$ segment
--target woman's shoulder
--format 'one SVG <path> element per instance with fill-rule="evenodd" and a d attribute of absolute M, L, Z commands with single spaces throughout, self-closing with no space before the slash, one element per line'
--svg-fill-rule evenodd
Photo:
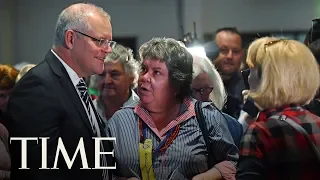
<path fill-rule="evenodd" d="M 8 144 L 9 135 L 8 131 L 4 125 L 0 123 L 0 141 L 4 141 L 2 142 L 7 146 L 8 145 L 7 142 Z"/>
<path fill-rule="evenodd" d="M 8 137 L 8 131 L 3 124 L 0 123 L 0 136 L 4 137 Z"/>
<path fill-rule="evenodd" d="M 108 124 L 111 125 L 123 124 L 127 124 L 133 121 L 136 117 L 134 110 L 135 107 L 133 106 L 126 106 L 115 112 L 113 116 L 108 120 Z"/>

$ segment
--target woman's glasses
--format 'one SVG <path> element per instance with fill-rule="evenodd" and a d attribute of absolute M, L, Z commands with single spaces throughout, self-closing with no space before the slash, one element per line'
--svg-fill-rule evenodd
<path fill-rule="evenodd" d="M 204 88 L 195 89 L 197 88 L 192 88 L 192 94 L 194 95 L 198 93 L 200 93 L 202 95 L 208 95 L 213 91 L 213 87 L 202 87 Z"/>

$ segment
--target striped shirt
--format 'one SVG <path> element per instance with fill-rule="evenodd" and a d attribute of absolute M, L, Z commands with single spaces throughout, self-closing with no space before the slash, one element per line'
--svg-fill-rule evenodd
<path fill-rule="evenodd" d="M 95 107 L 97 111 L 102 118 L 104 123 L 107 125 L 107 122 L 108 120 L 105 114 L 105 108 L 101 99 L 101 97 L 100 95 L 97 99 L 93 100 L 93 104 Z M 127 101 L 124 103 L 122 107 L 128 106 L 132 106 L 137 104 L 138 103 L 140 99 L 138 95 L 132 90 L 131 89 L 131 94 Z"/>
<path fill-rule="evenodd" d="M 153 167 L 156 179 L 178 179 L 174 177 L 177 174 L 181 175 L 189 179 L 196 175 L 204 172 L 208 170 L 206 145 L 201 131 L 195 116 L 194 115 L 185 120 L 180 122 L 180 130 L 178 135 L 171 145 L 163 153 L 158 153 L 156 157 L 153 157 Z M 139 124 L 138 122 L 141 117 L 136 114 L 134 110 L 135 107 L 127 107 L 115 113 L 109 121 L 107 133 L 108 133 L 110 137 L 116 137 L 115 149 L 114 150 L 117 168 L 115 174 L 121 177 L 134 177 L 141 178 L 140 171 L 139 148 L 140 137 Z M 202 108 L 210 135 L 209 140 L 212 147 L 214 156 L 217 163 L 228 160 L 229 158 L 238 156 L 238 150 L 233 141 L 225 121 L 220 113 L 209 103 L 203 103 Z M 186 113 L 190 113 L 194 114 L 194 106 L 195 100 L 192 100 L 192 103 L 185 103 L 181 104 L 180 112 L 178 117 Z M 154 149 L 160 144 L 160 138 L 149 128 L 146 129 L 146 137 L 152 139 Z"/>

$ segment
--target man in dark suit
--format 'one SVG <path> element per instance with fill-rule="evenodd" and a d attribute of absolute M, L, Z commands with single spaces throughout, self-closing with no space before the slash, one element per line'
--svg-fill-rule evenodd
<path fill-rule="evenodd" d="M 11 141 L 10 150 L 12 158 L 12 163 L 11 180 L 65 180 L 69 179 L 84 180 L 99 180 L 111 178 L 111 171 L 99 169 L 80 169 L 83 168 L 95 168 L 95 156 L 100 155 L 94 152 L 96 148 L 94 137 L 105 137 L 104 126 L 89 97 L 86 86 L 82 78 L 87 77 L 93 74 L 99 74 L 103 72 L 104 66 L 104 59 L 108 53 L 112 52 L 112 29 L 110 21 L 110 16 L 102 9 L 92 4 L 79 3 L 71 5 L 62 11 L 58 18 L 55 31 L 54 45 L 50 51 L 46 55 L 44 60 L 22 77 L 13 91 L 8 104 L 8 111 L 12 118 L 9 128 L 10 137 L 48 137 L 47 144 L 47 166 L 43 165 L 42 150 L 42 141 L 28 141 L 27 146 L 27 164 L 28 170 L 20 169 L 21 165 L 21 141 Z M 59 138 L 61 138 L 70 159 L 72 162 L 74 154 L 75 156 L 72 167 L 67 167 L 71 163 L 66 163 L 65 159 L 57 149 Z M 99 166 L 114 166 L 112 160 L 112 156 L 103 155 L 97 158 L 101 161 Z M 97 143 L 100 148 L 100 152 L 110 152 L 113 148 L 105 140 L 101 143 Z M 86 159 L 80 155 L 80 152 L 76 152 L 80 138 L 83 138 Z M 47 167 L 48 169 L 38 169 L 42 167 Z M 52 167 L 60 169 L 51 169 Z"/>

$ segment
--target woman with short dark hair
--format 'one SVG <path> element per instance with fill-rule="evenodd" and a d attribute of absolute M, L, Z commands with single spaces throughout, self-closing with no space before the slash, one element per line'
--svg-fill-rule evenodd
<path fill-rule="evenodd" d="M 115 174 L 121 177 L 129 178 L 133 177 L 141 179 L 223 179 L 234 179 L 235 171 L 235 166 L 238 155 L 238 150 L 233 141 L 227 126 L 221 114 L 208 102 L 202 104 L 203 120 L 208 131 L 208 137 L 204 137 L 196 118 L 195 105 L 195 100 L 191 98 L 192 92 L 190 88 L 192 80 L 192 71 L 193 59 L 191 55 L 183 45 L 174 39 L 168 38 L 155 38 L 142 45 L 139 51 L 140 57 L 142 61 L 142 68 L 138 82 L 138 94 L 140 98 L 139 104 L 134 107 L 126 107 L 115 113 L 108 123 L 109 136 L 118 138 L 114 149 L 117 168 Z M 208 156 L 215 157 L 209 162 L 215 166 L 209 168 Z M 205 139 L 209 139 L 206 147 Z M 211 151 L 207 151 L 210 147 Z"/>

